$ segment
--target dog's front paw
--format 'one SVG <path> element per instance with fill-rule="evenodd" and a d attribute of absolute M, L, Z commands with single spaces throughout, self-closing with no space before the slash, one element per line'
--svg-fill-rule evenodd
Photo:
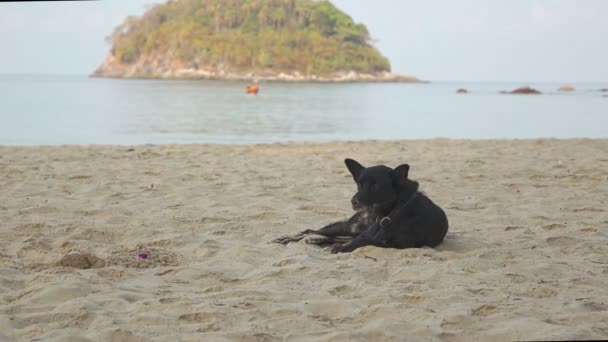
<path fill-rule="evenodd" d="M 331 253 L 334 254 L 342 253 L 344 250 L 344 245 L 340 244 L 337 244 L 333 246 L 331 250 Z"/>
<path fill-rule="evenodd" d="M 316 245 L 320 246 L 323 245 L 328 245 L 332 243 L 334 239 L 324 236 L 317 235 L 313 235 L 304 239 L 304 242 L 308 244 Z"/>
<path fill-rule="evenodd" d="M 297 242 L 307 236 L 307 234 L 302 233 L 292 236 L 285 236 L 277 238 L 271 241 L 274 243 L 278 243 L 281 244 L 286 245 L 292 242 Z"/>

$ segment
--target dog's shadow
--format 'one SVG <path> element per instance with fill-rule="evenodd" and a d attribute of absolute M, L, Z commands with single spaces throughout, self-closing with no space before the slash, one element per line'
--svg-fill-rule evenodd
<path fill-rule="evenodd" d="M 489 245 L 479 240 L 459 232 L 449 232 L 442 243 L 434 248 L 427 247 L 423 247 L 423 249 L 431 249 L 437 252 L 451 252 L 460 254 L 470 252 L 482 248 L 488 247 Z M 305 244 L 317 245 L 321 247 L 329 247 L 336 243 L 347 243 L 353 240 L 351 237 L 338 237 L 330 238 L 323 236 L 314 234 L 302 239 Z"/>
<path fill-rule="evenodd" d="M 448 232 L 448 233 L 443 242 L 439 245 L 434 248 L 437 252 L 444 252 L 465 253 L 470 252 L 474 250 L 487 247 L 489 245 L 479 240 L 465 234 L 457 232 Z"/>

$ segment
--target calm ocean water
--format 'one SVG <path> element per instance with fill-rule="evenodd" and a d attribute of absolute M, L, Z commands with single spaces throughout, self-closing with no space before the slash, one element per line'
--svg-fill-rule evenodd
<path fill-rule="evenodd" d="M 555 90 L 561 84 L 532 83 L 534 87 L 546 93 L 542 96 L 497 95 L 499 90 L 510 90 L 526 84 L 518 83 L 454 83 L 442 82 L 426 84 L 304 84 L 262 83 L 259 96 L 244 95 L 245 82 L 193 81 L 168 81 L 93 79 L 85 76 L 46 76 L 0 75 L 0 145 L 111 144 L 210 143 L 257 143 L 287 141 L 331 141 L 335 140 L 449 138 L 535 138 L 608 137 L 608 97 L 603 97 L 600 88 L 608 88 L 608 84 L 570 84 L 577 88 L 574 93 L 559 93 Z M 454 94 L 461 86 L 473 92 L 467 95 Z"/>

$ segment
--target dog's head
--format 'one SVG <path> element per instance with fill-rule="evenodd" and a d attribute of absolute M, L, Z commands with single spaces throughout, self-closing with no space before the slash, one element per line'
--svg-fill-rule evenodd
<path fill-rule="evenodd" d="M 405 164 L 401 165 L 394 169 L 383 165 L 375 166 L 366 168 L 356 161 L 351 159 L 346 159 L 345 164 L 352 175 L 358 187 L 358 191 L 351 200 L 354 211 L 367 207 L 389 203 L 398 199 L 398 186 L 408 177 L 409 165 Z"/>

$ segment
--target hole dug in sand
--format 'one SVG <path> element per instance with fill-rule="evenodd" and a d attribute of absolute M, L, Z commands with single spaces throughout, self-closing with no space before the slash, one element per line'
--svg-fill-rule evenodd
<path fill-rule="evenodd" d="M 62 259 L 57 262 L 57 266 L 81 269 L 92 269 L 101 268 L 106 266 L 106 262 L 102 259 L 90 254 L 75 252 L 64 255 Z"/>

